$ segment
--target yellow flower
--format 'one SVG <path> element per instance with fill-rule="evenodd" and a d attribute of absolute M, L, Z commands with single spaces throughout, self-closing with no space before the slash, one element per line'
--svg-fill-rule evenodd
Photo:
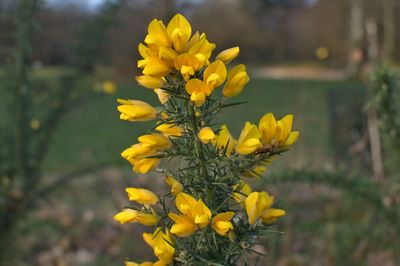
<path fill-rule="evenodd" d="M 206 35 L 205 33 L 199 34 L 199 32 L 196 32 L 192 37 L 189 42 L 188 45 L 188 53 L 196 56 L 197 59 L 204 65 L 210 64 L 209 63 L 209 59 L 213 50 L 215 49 L 215 44 L 211 43 L 207 40 Z"/>
<path fill-rule="evenodd" d="M 149 233 L 145 233 L 143 234 L 143 238 L 147 244 L 153 248 L 154 254 L 159 260 L 158 264 L 156 265 L 168 265 L 172 262 L 175 251 L 175 248 L 173 247 L 174 241 L 169 231 L 167 229 L 165 233 L 162 232 L 161 228 L 157 228 L 154 232 L 153 234 Z"/>
<path fill-rule="evenodd" d="M 231 222 L 230 221 L 234 216 L 235 213 L 231 211 L 229 211 L 227 212 L 221 213 L 215 216 L 212 220 L 212 227 L 219 235 L 224 236 L 231 230 L 233 229 L 233 226 Z"/>
<path fill-rule="evenodd" d="M 142 101 L 134 100 L 128 100 L 118 99 L 118 101 L 121 105 L 118 106 L 118 110 L 121 114 L 120 115 L 120 120 L 137 121 L 148 121 L 156 118 L 157 112 L 153 107 L 146 103 Z"/>
<path fill-rule="evenodd" d="M 283 210 L 270 208 L 272 207 L 274 201 L 274 197 L 269 195 L 267 192 L 253 192 L 246 198 L 245 203 L 245 207 L 248 218 L 249 224 L 252 225 L 260 218 L 262 218 L 264 222 L 268 224 L 273 222 L 279 217 L 284 215 L 285 213 Z"/>
<path fill-rule="evenodd" d="M 178 137 L 182 135 L 183 133 L 183 129 L 171 123 L 165 123 L 161 124 L 155 128 L 158 131 L 170 137 Z"/>
<path fill-rule="evenodd" d="M 151 149 L 160 150 L 165 150 L 171 148 L 172 144 L 169 138 L 164 135 L 160 134 L 147 134 L 139 137 L 138 140 L 144 147 L 150 147 Z"/>
<path fill-rule="evenodd" d="M 146 158 L 151 156 L 158 155 L 158 152 L 151 147 L 151 145 L 140 143 L 131 146 L 122 152 L 121 156 L 130 162 L 133 166 L 133 171 L 139 173 L 145 174 L 146 173 L 157 166 L 160 161 L 160 158 Z"/>
<path fill-rule="evenodd" d="M 167 33 L 170 40 L 171 40 L 176 51 L 181 52 L 183 52 L 185 49 L 191 36 L 192 31 L 190 23 L 187 20 L 183 15 L 179 14 L 177 14 L 172 18 L 167 27 Z"/>
<path fill-rule="evenodd" d="M 190 79 L 191 75 L 192 76 L 203 67 L 203 63 L 194 55 L 186 53 L 180 55 L 175 59 L 174 64 L 175 68 L 180 71 L 180 72 L 182 76 L 186 81 Z"/>
<path fill-rule="evenodd" d="M 262 215 L 262 219 L 265 224 L 270 224 L 275 222 L 278 218 L 283 216 L 285 215 L 285 211 L 280 209 L 272 208 L 268 208 L 270 209 L 265 210 Z"/>
<path fill-rule="evenodd" d="M 138 159 L 130 160 L 130 162 L 133 166 L 133 171 L 137 173 L 144 174 L 148 173 L 151 170 L 157 167 L 160 162 L 160 159 L 156 158 L 145 158 L 141 159 Z"/>
<path fill-rule="evenodd" d="M 110 81 L 104 81 L 102 84 L 103 91 L 107 94 L 114 94 L 116 92 L 117 88 L 114 82 Z"/>
<path fill-rule="evenodd" d="M 197 79 L 192 79 L 187 82 L 185 87 L 187 92 L 191 97 L 190 98 L 192 102 L 194 102 L 196 106 L 200 106 L 205 102 L 206 98 L 206 96 L 210 96 L 212 91 L 212 87 L 211 89 L 207 84 L 200 80 L 196 78 Z"/>
<path fill-rule="evenodd" d="M 246 67 L 242 64 L 240 64 L 231 69 L 228 74 L 228 78 L 223 90 L 223 93 L 224 97 L 232 97 L 237 95 L 241 93 L 244 87 L 249 81 L 249 77 L 246 71 Z"/>
<path fill-rule="evenodd" d="M 154 89 L 154 91 L 157 95 L 159 100 L 162 104 L 164 104 L 169 100 L 170 94 L 164 90 L 162 89 L 156 89 L 158 88 Z"/>
<path fill-rule="evenodd" d="M 211 216 L 211 212 L 201 199 L 197 200 L 185 193 L 182 192 L 177 195 L 176 200 L 176 205 L 177 209 L 181 212 L 181 215 L 177 215 L 173 213 L 168 214 L 169 218 L 176 223 L 171 227 L 171 233 L 175 234 L 181 237 L 185 237 L 190 235 L 200 228 L 202 229 L 207 226 L 210 222 Z"/>
<path fill-rule="evenodd" d="M 259 128 L 261 135 L 261 139 L 263 144 L 263 148 L 272 149 L 280 147 L 289 147 L 293 145 L 296 141 L 299 135 L 299 131 L 291 131 L 293 118 L 293 115 L 289 114 L 282 118 L 281 120 L 277 121 L 272 113 L 268 113 L 262 117 L 259 122 Z"/>
<path fill-rule="evenodd" d="M 138 61 L 137 66 L 143 69 L 142 73 L 145 75 L 149 75 L 155 77 L 162 77 L 168 74 L 172 69 L 172 61 L 160 57 L 160 51 L 169 51 L 168 47 L 164 49 L 163 48 L 159 48 L 153 45 L 148 47 L 140 43 L 138 47 L 139 52 L 143 59 Z M 162 54 L 165 56 L 165 52 Z"/>
<path fill-rule="evenodd" d="M 144 157 L 153 155 L 154 153 L 150 146 L 146 146 L 142 144 L 135 144 L 130 147 L 124 150 L 121 154 L 122 157 L 127 160 L 142 158 Z"/>
<path fill-rule="evenodd" d="M 229 63 L 239 55 L 240 49 L 237 45 L 236 47 L 234 47 L 224 50 L 217 55 L 216 59 L 218 59 L 222 61 L 226 64 L 228 64 Z"/>
<path fill-rule="evenodd" d="M 138 203 L 146 205 L 154 205 L 158 203 L 158 197 L 156 194 L 149 190 L 141 188 L 126 188 L 126 192 L 128 193 L 129 199 L 129 200 L 138 202 Z"/>
<path fill-rule="evenodd" d="M 37 119 L 33 119 L 30 121 L 30 125 L 31 129 L 36 130 L 38 130 L 40 128 L 41 124 L 39 120 Z"/>
<path fill-rule="evenodd" d="M 149 45 L 155 45 L 161 47 L 167 47 L 171 46 L 171 42 L 170 39 L 167 34 L 167 30 L 166 30 L 165 26 L 161 20 L 153 19 L 150 23 L 148 27 L 148 33 L 146 37 L 145 38 L 145 43 Z"/>
<path fill-rule="evenodd" d="M 205 127 L 201 129 L 198 134 L 199 139 L 205 144 L 209 143 L 211 141 L 215 138 L 215 134 L 214 133 L 210 127 Z"/>
<path fill-rule="evenodd" d="M 261 136 L 259 131 L 255 125 L 250 123 L 251 122 L 246 122 L 245 127 L 243 128 L 238 141 L 236 148 L 236 152 L 239 154 L 245 155 L 249 154 L 253 152 L 258 148 L 262 146 L 260 139 Z"/>
<path fill-rule="evenodd" d="M 218 149 L 224 151 L 226 150 L 226 155 L 231 155 L 236 145 L 237 141 L 233 138 L 228 129 L 226 125 L 222 125 L 218 135 L 216 138 L 215 144 Z"/>
<path fill-rule="evenodd" d="M 203 76 L 203 80 L 207 85 L 209 87 L 213 89 L 221 85 L 225 82 L 227 74 L 227 72 L 225 64 L 220 60 L 216 60 L 207 67 L 204 72 Z"/>
<path fill-rule="evenodd" d="M 114 219 L 122 224 L 127 223 L 137 222 L 144 225 L 149 226 L 156 225 L 159 219 L 156 215 L 150 214 L 145 213 L 130 209 L 125 209 L 121 212 L 120 212 L 114 216 Z"/>
<path fill-rule="evenodd" d="M 171 227 L 171 233 L 176 235 L 180 237 L 187 237 L 189 236 L 198 230 L 198 226 L 195 223 L 191 217 L 183 215 L 178 215 L 174 213 L 170 213 L 169 212 L 168 217 L 176 223 Z"/>
<path fill-rule="evenodd" d="M 165 181 L 171 188 L 171 193 L 176 196 L 177 195 L 183 190 L 183 185 L 173 177 L 171 176 L 167 176 L 165 177 Z"/>
<path fill-rule="evenodd" d="M 232 193 L 233 195 L 234 200 L 239 203 L 243 203 L 248 195 L 252 192 L 252 190 L 248 183 L 244 182 L 246 181 L 241 180 L 237 185 L 233 186 L 234 191 L 238 191 Z"/>
<path fill-rule="evenodd" d="M 147 75 L 142 75 L 140 76 L 136 76 L 135 78 L 138 83 L 142 86 L 146 88 L 152 89 L 156 89 L 160 88 L 165 85 L 165 82 L 163 78 L 158 77 L 154 77 Z"/>

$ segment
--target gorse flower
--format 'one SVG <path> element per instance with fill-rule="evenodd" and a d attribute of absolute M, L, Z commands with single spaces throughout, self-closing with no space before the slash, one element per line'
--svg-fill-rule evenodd
<path fill-rule="evenodd" d="M 146 121 L 155 119 L 158 111 L 148 104 L 144 102 L 135 100 L 128 100 L 118 99 L 118 102 L 122 105 L 118 106 L 118 111 L 122 112 L 121 113 L 120 118 L 121 120 L 136 121 Z"/>
<path fill-rule="evenodd" d="M 156 260 L 139 263 L 129 260 L 125 262 L 125 266 L 205 265 L 238 265 L 245 254 L 252 252 L 258 238 L 266 236 L 271 225 L 286 212 L 275 206 L 274 197 L 265 192 L 252 191 L 250 181 L 262 176 L 277 155 L 291 148 L 299 136 L 298 131 L 292 131 L 293 115 L 287 115 L 278 121 L 270 112 L 263 116 L 257 125 L 247 120 L 237 138 L 229 132 L 228 125 L 218 125 L 217 115 L 224 109 L 240 103 L 229 103 L 231 98 L 241 93 L 250 80 L 245 65 L 230 66 L 231 62 L 238 57 L 240 50 L 237 46 L 222 51 L 216 57 L 212 54 L 216 47 L 204 34 L 197 31 L 193 34 L 192 27 L 184 16 L 177 14 L 166 25 L 156 18 L 149 23 L 147 35 L 138 48 L 141 58 L 137 65 L 143 71 L 135 80 L 143 87 L 153 90 L 161 104 L 157 109 L 139 100 L 119 100 L 120 119 L 133 122 L 157 120 L 152 128 L 138 138 L 136 143 L 122 151 L 121 156 L 131 164 L 135 173 L 145 174 L 154 170 L 164 177 L 168 192 L 159 195 L 147 189 L 132 187 L 125 188 L 129 199 L 133 204 L 115 215 L 114 219 L 121 224 L 134 223 L 152 227 L 142 238 L 153 250 Z"/>

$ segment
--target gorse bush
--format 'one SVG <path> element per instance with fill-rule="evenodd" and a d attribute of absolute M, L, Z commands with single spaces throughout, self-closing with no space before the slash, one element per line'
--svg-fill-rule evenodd
<path fill-rule="evenodd" d="M 138 61 L 138 67 L 143 69 L 143 75 L 136 77 L 139 84 L 155 91 L 163 105 L 157 109 L 139 100 L 119 100 L 120 118 L 131 122 L 157 120 L 153 129 L 138 138 L 139 143 L 133 145 L 122 152 L 122 156 L 132 165 L 134 172 L 144 174 L 154 169 L 165 176 L 165 181 L 171 191 L 165 195 L 158 195 L 144 188 L 126 187 L 129 199 L 137 204 L 115 215 L 115 219 L 122 223 L 136 222 L 151 227 L 150 232 L 143 234 L 143 239 L 154 251 L 157 261 L 138 264 L 128 260 L 125 265 L 231 265 L 246 264 L 246 254 L 257 253 L 254 248 L 259 238 L 270 232 L 270 225 L 285 214 L 285 210 L 277 209 L 274 197 L 264 191 L 253 191 L 247 181 L 262 176 L 268 164 L 279 154 L 289 149 L 297 140 L 299 132 L 291 131 L 293 116 L 289 114 L 277 121 L 272 113 L 265 114 L 256 125 L 246 121 L 237 141 L 230 133 L 226 125 L 217 126 L 215 120 L 221 110 L 241 103 L 229 102 L 230 98 L 240 94 L 250 79 L 243 64 L 231 67 L 229 63 L 239 55 L 239 46 L 225 50 L 212 59 L 215 44 L 209 42 L 204 33 L 192 33 L 191 24 L 179 13 L 173 17 L 166 27 L 161 21 L 155 19 L 149 25 L 144 44 L 139 44 L 139 51 L 143 59 Z M 179 167 L 159 167 L 161 160 L 172 160 Z M 217 87 L 223 87 L 221 92 Z"/>

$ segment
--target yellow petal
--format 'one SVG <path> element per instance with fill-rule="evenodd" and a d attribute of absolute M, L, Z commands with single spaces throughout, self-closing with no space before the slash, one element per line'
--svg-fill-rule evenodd
<path fill-rule="evenodd" d="M 285 211 L 280 209 L 270 208 L 263 212 L 262 217 L 264 223 L 266 224 L 270 224 L 275 222 L 278 218 L 283 216 L 285 215 Z"/>
<path fill-rule="evenodd" d="M 161 134 L 147 134 L 139 137 L 138 140 L 143 146 L 153 148 L 151 149 L 160 150 L 165 150 L 171 148 L 172 144 L 168 137 L 165 136 Z"/>
<path fill-rule="evenodd" d="M 155 168 L 156 168 L 160 161 L 160 159 L 156 158 L 143 158 L 145 159 L 140 159 L 133 163 L 133 171 L 137 173 L 144 174 L 148 173 L 151 170 Z"/>
<path fill-rule="evenodd" d="M 158 197 L 156 194 L 149 190 L 141 188 L 133 188 L 131 187 L 126 189 L 127 194 L 128 192 L 129 200 L 138 202 L 139 203 L 149 205 L 154 205 L 158 203 Z"/>
<path fill-rule="evenodd" d="M 158 46 L 170 46 L 171 42 L 169 38 L 168 39 L 167 31 L 162 21 L 157 21 L 159 20 L 155 19 L 150 22 L 150 23 L 148 27 L 148 33 L 145 39 L 145 43 L 150 44 L 152 44 Z"/>
<path fill-rule="evenodd" d="M 206 144 L 213 140 L 215 138 L 215 134 L 210 127 L 203 127 L 198 134 L 199 139 L 204 143 Z"/>
<path fill-rule="evenodd" d="M 298 131 L 294 131 L 290 133 L 286 141 L 285 146 L 292 146 L 297 140 L 299 136 L 299 132 Z"/>
<path fill-rule="evenodd" d="M 177 180 L 173 177 L 171 176 L 167 176 L 165 177 L 165 181 L 171 188 L 171 193 L 176 196 L 177 195 L 183 190 L 183 185 Z"/>
<path fill-rule="evenodd" d="M 217 55 L 216 59 L 218 59 L 222 61 L 227 64 L 237 57 L 239 55 L 240 49 L 237 45 L 236 47 L 234 47 L 224 50 Z"/>
<path fill-rule="evenodd" d="M 118 111 L 121 112 L 120 118 L 123 120 L 134 121 L 146 121 L 151 120 L 155 118 L 157 114 L 157 111 L 153 107 L 146 103 L 142 101 L 134 100 L 119 100 L 119 102 L 123 104 L 118 106 Z"/>
<path fill-rule="evenodd" d="M 146 88 L 152 89 L 156 89 L 161 87 L 164 86 L 165 82 L 164 79 L 158 77 L 154 77 L 146 75 L 141 75 L 143 76 L 139 76 L 135 77 L 136 81 L 142 86 Z"/>
<path fill-rule="evenodd" d="M 223 93 L 224 97 L 232 97 L 237 95 L 241 93 L 244 87 L 249 81 L 249 77 L 246 71 L 246 69 L 244 65 L 241 64 L 236 66 L 229 71 L 227 81 L 224 87 Z"/>
<path fill-rule="evenodd" d="M 158 131 L 161 132 L 166 135 L 170 137 L 178 137 L 182 135 L 183 134 L 183 130 L 182 128 L 170 123 L 164 123 L 154 128 Z"/>
<path fill-rule="evenodd" d="M 159 219 L 156 215 L 144 213 L 141 213 L 137 218 L 137 222 L 143 225 L 150 226 L 156 225 L 158 223 Z"/>
<path fill-rule="evenodd" d="M 139 215 L 139 212 L 135 210 L 129 209 L 125 209 L 121 212 L 120 212 L 114 216 L 114 220 L 115 220 L 121 223 L 121 224 L 133 222 L 136 222 Z"/>
<path fill-rule="evenodd" d="M 172 18 L 167 27 L 167 33 L 170 39 L 172 40 L 174 48 L 179 52 L 183 52 L 185 49 L 191 36 L 192 31 L 190 23 L 187 20 L 183 15 L 179 14 L 177 14 Z"/>
<path fill-rule="evenodd" d="M 198 107 L 204 104 L 205 100 L 206 100 L 206 96 L 205 96 L 204 92 L 202 92 L 194 91 L 191 95 L 190 100 Z"/>
<path fill-rule="evenodd" d="M 221 85 L 225 82 L 227 74 L 227 72 L 225 64 L 220 60 L 216 60 L 207 67 L 204 72 L 203 77 L 204 82 L 211 88 L 213 88 L 217 87 Z"/>
<path fill-rule="evenodd" d="M 277 126 L 277 122 L 273 114 L 271 113 L 267 113 L 260 119 L 259 124 L 259 129 L 262 136 L 262 140 L 264 144 L 270 144 L 272 139 L 274 138 Z"/>
<path fill-rule="evenodd" d="M 163 104 L 167 103 L 169 99 L 170 95 L 169 93 L 162 89 L 156 89 L 158 88 L 154 89 L 154 91 L 157 95 L 160 102 Z"/>
<path fill-rule="evenodd" d="M 191 196 L 190 195 L 183 192 L 182 192 L 178 194 L 176 198 L 176 206 L 179 211 L 184 214 L 190 214 L 190 208 L 196 205 L 197 203 L 196 199 L 195 199 Z"/>
<path fill-rule="evenodd" d="M 219 149 L 223 151 L 226 150 L 226 155 L 231 155 L 237 143 L 237 141 L 233 138 L 228 129 L 226 125 L 222 125 L 218 136 L 216 139 L 215 144 Z"/>
<path fill-rule="evenodd" d="M 252 225 L 254 224 L 259 217 L 257 211 L 258 192 L 253 192 L 246 198 L 245 203 L 245 207 L 248 218 L 249 224 Z"/>

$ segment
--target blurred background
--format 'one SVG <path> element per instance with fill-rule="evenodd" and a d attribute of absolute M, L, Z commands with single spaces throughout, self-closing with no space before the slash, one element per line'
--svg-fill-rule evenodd
<path fill-rule="evenodd" d="M 140 239 L 145 229 L 139 225 L 118 225 L 111 217 L 128 203 L 124 190 L 126 186 L 142 186 L 157 190 L 163 189 L 163 181 L 157 174 L 141 175 L 132 173 L 129 164 L 120 157 L 120 152 L 135 142 L 138 135 L 151 128 L 151 123 L 129 123 L 120 121 L 116 108 L 116 98 L 131 98 L 144 100 L 154 105 L 159 104 L 156 95 L 150 90 L 137 87 L 134 77 L 139 72 L 135 64 L 138 58 L 137 45 L 144 40 L 148 23 L 154 18 L 163 19 L 165 24 L 177 12 L 184 14 L 192 24 L 192 28 L 206 33 L 209 40 L 217 44 L 216 52 L 239 45 L 242 52 L 235 61 L 247 64 L 252 80 L 237 100 L 250 100 L 249 104 L 232 108 L 224 113 L 220 120 L 227 123 L 236 137 L 245 121 L 256 121 L 267 112 L 273 112 L 279 117 L 291 112 L 295 116 L 294 128 L 302 133 L 294 148 L 271 165 L 264 178 L 255 185 L 276 195 L 288 215 L 276 225 L 277 233 L 273 233 L 257 249 L 267 255 L 258 265 L 352 265 L 389 266 L 400 265 L 400 174 L 399 68 L 400 56 L 400 2 L 396 0 L 123 0 L 0 0 L 0 264 L 7 265 L 122 265 L 125 258 L 152 259 L 151 251 Z"/>

